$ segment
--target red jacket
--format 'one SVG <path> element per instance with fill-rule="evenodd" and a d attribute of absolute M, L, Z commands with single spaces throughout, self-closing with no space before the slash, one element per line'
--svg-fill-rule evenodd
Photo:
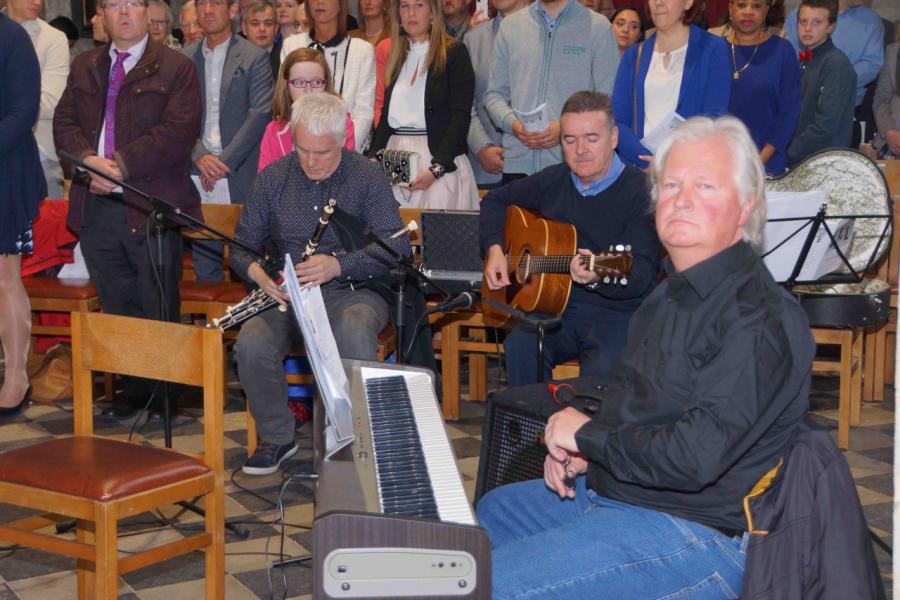
<path fill-rule="evenodd" d="M 199 80 L 193 62 L 188 58 L 155 42 L 151 37 L 139 62 L 129 71 L 117 97 L 116 112 L 116 149 L 114 157 L 127 183 L 178 206 L 193 216 L 200 218 L 200 196 L 189 176 L 191 151 L 200 131 L 202 110 Z M 56 147 L 81 159 L 96 154 L 103 123 L 106 94 L 110 69 L 109 44 L 80 54 L 72 64 L 66 87 L 55 112 L 53 126 Z M 69 227 L 77 233 L 91 207 L 87 173 L 77 173 L 70 191 Z M 139 195 L 125 190 L 125 198 L 129 205 L 128 224 L 132 234 L 143 235 L 150 207 Z"/>

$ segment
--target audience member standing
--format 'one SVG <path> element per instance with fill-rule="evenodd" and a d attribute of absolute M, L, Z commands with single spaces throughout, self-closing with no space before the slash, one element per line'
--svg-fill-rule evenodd
<path fill-rule="evenodd" d="M 347 0 L 308 0 L 305 4 L 310 26 L 309 33 L 299 33 L 285 40 L 281 53 L 282 61 L 292 51 L 298 48 L 314 48 L 324 53 L 333 79 L 335 90 L 347 104 L 353 120 L 357 151 L 361 152 L 365 147 L 372 129 L 374 112 L 375 88 L 374 50 L 372 45 L 360 39 L 354 39 L 347 35 Z"/>
<path fill-rule="evenodd" d="M 484 101 L 491 119 L 502 129 L 504 154 L 503 181 L 507 182 L 561 162 L 559 118 L 563 104 L 575 92 L 584 90 L 597 91 L 609 94 L 613 88 L 619 56 L 614 34 L 606 18 L 586 8 L 575 0 L 540 0 L 503 20 L 496 38 L 494 63 L 489 86 Z M 546 104 L 548 124 L 541 132 L 526 129 L 514 110 L 528 112 L 537 109 Z"/>
<path fill-rule="evenodd" d="M 277 28 L 276 38 L 280 44 L 289 37 L 298 33 L 297 20 L 296 16 L 298 7 L 296 0 L 276 0 L 275 5 L 276 10 Z"/>
<path fill-rule="evenodd" d="M 469 129 L 473 100 L 475 77 L 466 47 L 445 33 L 443 20 L 437 0 L 401 0 L 394 4 L 391 47 L 385 74 L 386 83 L 384 113 L 373 138 L 371 153 L 386 148 L 418 152 L 421 159 L 419 174 L 412 174 L 408 190 L 395 187 L 395 195 L 403 206 L 442 209 L 477 209 L 479 200 L 474 176 L 466 154 L 466 140 Z"/>
<path fill-rule="evenodd" d="M 885 62 L 879 77 L 874 98 L 873 105 L 877 128 L 879 135 L 876 148 L 882 156 L 900 157 L 900 43 L 895 42 L 887 47 L 885 51 Z"/>
<path fill-rule="evenodd" d="M 349 36 L 366 40 L 375 48 L 382 41 L 390 38 L 391 33 L 388 12 L 390 4 L 390 0 L 359 0 L 358 7 L 360 18 L 362 22 L 360 28 L 350 31 Z"/>
<path fill-rule="evenodd" d="M 796 133 L 788 148 L 787 154 L 788 166 L 792 166 L 817 151 L 833 147 L 847 147 L 851 140 L 854 106 L 853 90 L 856 84 L 856 74 L 845 54 L 834 45 L 830 37 L 838 18 L 838 0 L 802 0 L 799 10 L 798 28 L 801 47 L 802 88 L 801 109 Z"/>
<path fill-rule="evenodd" d="M 293 103 L 307 93 L 328 93 L 337 96 L 324 55 L 320 52 L 307 48 L 301 48 L 291 52 L 285 60 L 282 73 L 275 83 L 272 110 L 273 119 L 266 128 L 260 147 L 258 171 L 262 171 L 267 166 L 278 159 L 296 150 L 293 141 L 290 123 Z M 355 150 L 355 141 L 352 120 L 348 112 L 345 134 L 344 147 L 351 151 Z"/>
<path fill-rule="evenodd" d="M 46 196 L 46 183 L 42 175 L 38 148 L 32 130 L 41 108 L 41 74 L 38 60 L 27 31 L 4 14 L 0 13 L 0 340 L 4 353 L 5 365 L 3 385 L 0 389 L 0 421 L 19 412 L 26 403 L 29 384 L 26 369 L 31 321 L 29 300 L 20 278 L 21 255 L 31 252 L 31 221 L 38 215 L 38 203 Z"/>
<path fill-rule="evenodd" d="M 167 3 L 162 0 L 149 0 L 147 11 L 148 15 L 149 33 L 154 40 L 173 49 L 179 49 L 182 47 L 180 42 L 172 35 L 172 25 L 173 17 L 171 9 Z"/>
<path fill-rule="evenodd" d="M 52 122 L 54 111 L 63 92 L 69 71 L 69 45 L 65 34 L 51 26 L 39 17 L 42 6 L 42 0 L 8 0 L 6 9 L 8 17 L 22 26 L 28 34 L 35 49 L 40 67 L 40 110 L 33 133 L 37 141 L 43 172 L 47 182 L 47 197 L 59 199 L 63 197 L 63 174 L 57 157 L 53 140 Z"/>
<path fill-rule="evenodd" d="M 203 124 L 201 135 L 196 141 L 192 156 L 194 173 L 199 175 L 204 190 L 213 190 L 218 180 L 227 180 L 231 203 L 243 203 L 247 197 L 256 173 L 259 155 L 259 146 L 264 130 L 270 119 L 273 82 L 268 53 L 245 39 L 231 33 L 231 19 L 238 9 L 235 0 L 196 0 L 204 35 L 202 42 L 187 47 L 183 52 L 193 60 L 202 82 Z M 201 281 L 222 281 L 222 242 L 202 242 L 193 244 L 193 258 L 197 279 Z"/>
<path fill-rule="evenodd" d="M 199 196 L 188 176 L 192 147 L 200 130 L 201 116 L 200 86 L 195 67 L 187 58 L 149 38 L 146 5 L 138 0 L 106 0 L 102 5 L 102 18 L 112 43 L 80 54 L 72 64 L 67 85 L 52 121 L 57 147 L 83 160 L 87 165 L 126 181 L 155 196 L 166 199 L 195 217 L 200 217 Z M 149 234 L 151 206 L 135 193 L 119 188 L 97 175 L 78 170 L 70 191 L 69 227 L 79 235 L 86 264 L 104 312 L 142 318 L 179 321 L 178 285 L 182 266 L 182 245 L 180 233 L 166 222 L 158 246 Z M 142 406 L 151 392 L 145 380 L 123 380 L 124 396 L 133 405 Z M 156 267 L 164 273 L 165 300 L 161 302 Z M 162 265 L 157 264 L 158 252 L 162 257 Z"/>
<path fill-rule="evenodd" d="M 626 7 L 618 10 L 612 15 L 611 22 L 621 56 L 629 48 L 638 42 L 643 35 L 641 18 L 636 9 Z"/>
<path fill-rule="evenodd" d="M 199 23 L 199 15 L 194 0 L 188 0 L 182 7 L 179 20 L 184 38 L 184 47 L 199 42 L 203 36 L 203 31 Z"/>
<path fill-rule="evenodd" d="M 729 112 L 743 121 L 760 151 L 760 157 L 769 175 L 782 175 L 786 169 L 786 151 L 797 124 L 800 108 L 800 69 L 798 60 L 789 42 L 767 32 L 766 21 L 768 6 L 764 0 L 732 0 L 729 7 L 731 30 L 727 40 L 731 47 L 733 72 Z"/>
<path fill-rule="evenodd" d="M 625 52 L 616 77 L 613 103 L 619 134 L 618 152 L 626 162 L 644 168 L 653 152 L 644 144 L 643 137 L 660 127 L 666 128 L 672 125 L 673 113 L 685 119 L 697 115 L 719 116 L 727 112 L 733 73 L 730 51 L 723 40 L 691 24 L 703 9 L 701 3 L 693 0 L 653 0 L 648 8 L 656 31 L 648 39 Z"/>
<path fill-rule="evenodd" d="M 281 42 L 277 38 L 277 25 L 275 8 L 269 0 L 255 0 L 247 6 L 242 17 L 241 30 L 245 38 L 252 43 L 265 50 L 269 56 L 273 79 L 277 79 L 280 68 L 280 58 Z"/>
<path fill-rule="evenodd" d="M 492 3 L 498 12 L 494 18 L 470 31 L 463 40 L 469 52 L 476 78 L 473 112 L 467 140 L 469 152 L 468 156 L 476 177 L 476 183 L 480 186 L 494 186 L 500 182 L 503 170 L 502 128 L 491 120 L 485 101 L 485 96 L 490 80 L 490 74 L 494 59 L 494 50 L 496 37 L 503 19 L 527 5 L 525 0 L 496 0 Z"/>
<path fill-rule="evenodd" d="M 469 4 L 468 0 L 442 0 L 441 5 L 442 12 L 446 33 L 457 41 L 462 41 L 470 27 L 470 21 Z"/>
<path fill-rule="evenodd" d="M 877 77 L 884 61 L 884 26 L 878 14 L 863 5 L 863 0 L 838 0 L 838 15 L 835 28 L 830 37 L 832 43 L 847 56 L 856 74 L 856 86 L 854 92 L 854 107 L 860 106 L 865 95 L 865 87 Z M 798 32 L 798 8 L 789 13 L 784 25 L 788 38 L 797 52 L 805 48 Z"/>

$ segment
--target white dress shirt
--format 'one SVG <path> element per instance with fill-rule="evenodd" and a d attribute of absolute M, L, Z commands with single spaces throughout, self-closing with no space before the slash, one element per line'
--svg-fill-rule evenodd
<path fill-rule="evenodd" d="M 52 121 L 54 112 L 64 90 L 69 72 L 69 54 L 68 41 L 65 35 L 41 19 L 25 21 L 21 24 L 31 38 L 39 61 L 41 73 L 41 88 L 40 111 L 34 130 L 35 137 L 38 144 L 41 160 L 57 161 L 52 130 Z"/>
<path fill-rule="evenodd" d="M 206 37 L 203 41 L 201 47 L 204 59 L 206 102 L 205 118 L 202 135 L 202 141 L 207 150 L 218 157 L 222 151 L 222 143 L 219 122 L 221 106 L 220 100 L 223 70 L 231 37 L 218 45 L 213 49 L 209 49 Z"/>

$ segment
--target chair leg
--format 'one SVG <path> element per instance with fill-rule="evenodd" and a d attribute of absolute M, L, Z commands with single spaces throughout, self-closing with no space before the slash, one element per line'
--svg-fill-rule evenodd
<path fill-rule="evenodd" d="M 250 411 L 249 402 L 248 400 L 246 410 L 247 447 L 247 451 L 248 457 L 253 454 L 257 446 L 258 438 L 255 426 L 255 420 Z"/>
<path fill-rule="evenodd" d="M 869 402 L 873 401 L 875 393 L 875 372 L 877 368 L 877 357 L 878 338 L 881 334 L 881 329 L 864 333 L 865 341 L 864 347 L 863 380 L 863 401 Z"/>
<path fill-rule="evenodd" d="M 444 419 L 459 420 L 460 382 L 459 365 L 460 361 L 459 340 L 461 327 L 458 323 L 452 322 L 442 328 L 441 347 L 442 373 L 442 410 Z"/>
<path fill-rule="evenodd" d="M 116 600 L 117 596 L 118 574 L 117 535 L 117 514 L 116 505 L 112 503 L 98 502 L 95 509 L 95 517 L 96 537 L 95 544 L 96 576 L 95 583 L 97 600 Z"/>
<path fill-rule="evenodd" d="M 79 600 L 89 600 L 94 598 L 95 594 L 95 566 L 93 562 L 86 560 L 78 559 L 76 567 L 77 589 L 77 596 Z M 91 521 L 79 520 L 77 524 L 76 533 L 76 537 L 79 542 L 93 544 L 95 539 L 94 532 L 94 525 Z"/>
<path fill-rule="evenodd" d="M 839 345 L 840 349 L 839 394 L 838 425 L 838 447 L 844 450 L 848 449 L 849 443 L 849 436 L 851 401 L 851 388 L 852 358 L 851 354 L 852 340 L 846 336 L 842 336 Z"/>
<path fill-rule="evenodd" d="M 852 332 L 851 355 L 851 371 L 850 420 L 850 426 L 858 427 L 861 423 L 861 404 L 862 400 L 861 395 L 861 384 L 863 352 L 863 330 L 858 329 Z"/>
<path fill-rule="evenodd" d="M 469 370 L 469 392 L 468 397 L 470 401 L 485 401 L 487 394 L 487 356 L 479 352 L 468 352 Z M 484 329 L 469 328 L 468 337 L 475 341 L 484 342 L 486 337 L 486 333 Z"/>
<path fill-rule="evenodd" d="M 207 495 L 204 508 L 206 512 L 205 522 L 207 532 L 211 534 L 212 538 L 211 544 L 205 549 L 205 599 L 210 600 L 224 600 L 224 555 L 225 543 L 224 520 L 224 490 L 222 482 L 218 482 L 214 491 Z"/>

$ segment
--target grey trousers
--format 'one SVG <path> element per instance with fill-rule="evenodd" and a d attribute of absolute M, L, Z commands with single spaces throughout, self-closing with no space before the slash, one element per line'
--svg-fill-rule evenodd
<path fill-rule="evenodd" d="M 289 443 L 294 439 L 295 419 L 287 406 L 288 390 L 282 362 L 289 352 L 301 344 L 302 337 L 290 311 L 282 312 L 276 309 L 270 309 L 248 320 L 241 328 L 236 346 L 238 372 L 260 439 L 272 444 L 281 445 Z M 340 357 L 374 361 L 377 353 L 377 336 L 388 322 L 389 310 L 387 303 L 376 293 L 366 289 L 354 290 L 348 289 L 323 289 L 323 298 Z"/>

